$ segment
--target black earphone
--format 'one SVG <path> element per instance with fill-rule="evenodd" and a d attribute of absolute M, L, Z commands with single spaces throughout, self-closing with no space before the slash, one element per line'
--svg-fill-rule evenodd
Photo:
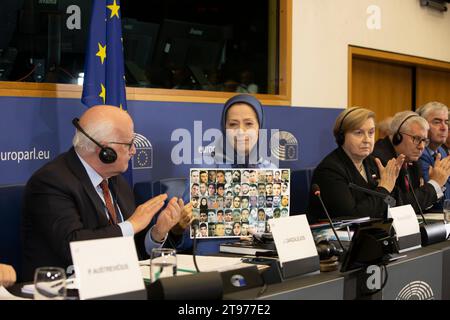
<path fill-rule="evenodd" d="M 404 123 L 409 119 L 413 117 L 417 117 L 420 115 L 414 114 L 410 114 L 412 115 L 408 115 L 400 124 L 397 130 L 393 136 L 392 140 L 392 144 L 395 146 L 399 145 L 402 141 L 403 140 L 403 136 L 400 132 L 400 130 Z"/>
<path fill-rule="evenodd" d="M 319 257 L 320 260 L 326 260 L 331 258 L 334 256 L 338 257 L 342 255 L 343 253 L 342 249 L 338 248 L 335 244 L 327 240 L 320 240 L 320 241 L 316 243 L 316 247 Z"/>
<path fill-rule="evenodd" d="M 94 139 L 83 130 L 79 124 L 79 119 L 75 117 L 72 121 L 72 123 L 75 127 L 77 129 L 82 133 L 94 143 L 101 148 L 100 152 L 99 153 L 99 158 L 103 163 L 108 164 L 114 163 L 117 159 L 117 154 L 115 150 L 109 147 L 101 145 L 101 144 Z"/>
<path fill-rule="evenodd" d="M 337 131 L 335 139 L 338 146 L 342 146 L 344 144 L 345 140 L 345 134 L 342 129 L 342 128 L 344 121 L 349 114 L 356 110 L 363 109 L 358 107 L 347 112 L 343 117 L 340 123 L 338 131 Z"/>

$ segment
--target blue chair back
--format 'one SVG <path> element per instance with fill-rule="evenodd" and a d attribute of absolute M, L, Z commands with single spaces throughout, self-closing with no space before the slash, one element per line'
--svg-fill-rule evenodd
<path fill-rule="evenodd" d="M 153 195 L 155 196 L 164 193 L 168 193 L 168 199 L 171 199 L 172 197 L 176 197 L 184 199 L 189 199 L 189 193 L 188 178 L 168 178 L 166 179 L 162 179 L 153 183 Z"/>
<path fill-rule="evenodd" d="M 148 181 L 136 183 L 134 184 L 133 191 L 135 199 L 136 206 L 137 206 L 145 202 L 151 198 L 158 195 L 162 193 L 167 193 L 169 199 L 173 197 L 181 197 L 185 201 L 189 201 L 189 187 L 187 178 L 168 178 L 166 179 L 162 179 L 154 182 Z"/>
<path fill-rule="evenodd" d="M 143 182 L 135 183 L 133 189 L 134 196 L 135 198 L 135 202 L 136 206 L 138 206 L 153 197 L 153 187 L 151 181 L 146 181 L 148 182 Z"/>
<path fill-rule="evenodd" d="M 21 273 L 21 258 L 22 253 L 21 242 L 21 224 L 22 208 L 25 185 L 6 185 L 0 187 L 0 262 L 12 265 L 19 276 Z"/>
<path fill-rule="evenodd" d="M 311 167 L 291 172 L 290 198 L 290 209 L 291 215 L 301 214 L 305 214 L 308 205 L 310 188 L 313 174 L 315 167 Z"/>

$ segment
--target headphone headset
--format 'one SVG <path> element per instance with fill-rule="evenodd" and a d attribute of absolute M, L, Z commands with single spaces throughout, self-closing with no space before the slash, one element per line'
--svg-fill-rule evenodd
<path fill-rule="evenodd" d="M 316 247 L 319 257 L 320 261 L 325 260 L 332 258 L 334 256 L 340 257 L 343 254 L 342 249 L 338 248 L 335 244 L 327 240 L 323 239 L 316 242 Z"/>
<path fill-rule="evenodd" d="M 102 145 L 94 139 L 83 130 L 79 124 L 79 119 L 75 117 L 72 121 L 72 123 L 75 127 L 78 130 L 82 133 L 94 143 L 101 148 L 100 152 L 99 153 L 99 158 L 102 162 L 106 164 L 110 164 L 116 161 L 117 159 L 117 154 L 115 150 L 109 147 Z"/>
<path fill-rule="evenodd" d="M 417 117 L 420 115 L 414 114 L 410 114 L 401 122 L 397 130 L 393 136 L 392 140 L 392 144 L 395 146 L 399 145 L 402 141 L 403 140 L 403 136 L 400 132 L 400 130 L 403 124 L 409 119 L 413 117 Z"/>
<path fill-rule="evenodd" d="M 342 146 L 344 144 L 345 140 L 345 134 L 342 129 L 342 128 L 344 121 L 348 115 L 354 111 L 355 111 L 362 108 L 357 107 L 347 112 L 343 117 L 340 123 L 338 131 L 337 131 L 335 139 L 338 146 Z"/>

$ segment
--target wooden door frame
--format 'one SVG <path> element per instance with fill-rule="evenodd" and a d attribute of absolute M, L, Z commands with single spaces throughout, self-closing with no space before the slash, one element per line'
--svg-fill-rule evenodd
<path fill-rule="evenodd" d="M 353 106 L 352 95 L 352 82 L 353 62 L 354 58 L 362 58 L 368 60 L 383 62 L 400 65 L 409 66 L 414 68 L 423 67 L 430 69 L 450 72 L 450 62 L 430 59 L 420 57 L 373 49 L 349 45 L 348 50 L 348 94 L 347 100 L 348 102 L 348 106 Z"/>

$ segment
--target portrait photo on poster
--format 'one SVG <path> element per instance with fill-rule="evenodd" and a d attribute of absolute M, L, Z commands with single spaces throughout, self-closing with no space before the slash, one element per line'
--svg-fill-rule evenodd
<path fill-rule="evenodd" d="M 261 233 L 270 232 L 269 219 L 289 216 L 290 194 L 290 169 L 233 169 L 191 168 L 190 173 L 190 201 L 193 207 L 193 217 L 199 220 L 198 228 L 191 227 L 190 235 L 193 239 L 195 228 L 197 233 L 195 236 L 199 238 L 223 238 L 248 236 L 252 233 Z"/>

